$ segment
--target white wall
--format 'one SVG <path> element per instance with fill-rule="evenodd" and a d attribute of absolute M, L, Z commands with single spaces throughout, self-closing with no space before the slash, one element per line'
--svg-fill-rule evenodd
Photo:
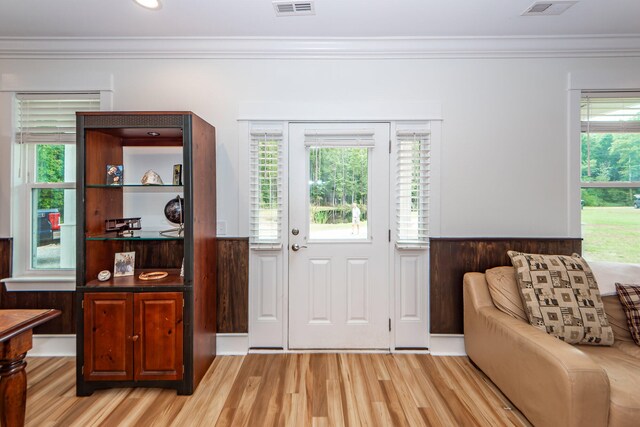
<path fill-rule="evenodd" d="M 440 101 L 443 110 L 441 182 L 441 235 L 455 237 L 477 236 L 562 237 L 569 235 L 567 203 L 567 88 L 568 74 L 575 70 L 613 71 L 623 69 L 640 70 L 640 58 L 552 58 L 514 59 L 393 59 L 382 60 L 306 59 L 206 59 L 0 60 L 0 73 L 27 75 L 35 70 L 44 70 L 53 77 L 51 90 L 57 90 L 53 76 L 99 73 L 113 74 L 113 110 L 191 110 L 216 126 L 218 143 L 218 219 L 227 222 L 227 235 L 238 235 L 239 174 L 246 173 L 247 165 L 239 165 L 237 116 L 239 105 L 246 102 L 363 103 L 387 101 Z M 5 117 L 0 118 L 0 206 L 9 206 L 8 192 L 11 174 L 6 166 L 9 150 L 6 111 L 0 111 Z M 8 208 L 0 210 L 0 238 L 10 234 Z"/>

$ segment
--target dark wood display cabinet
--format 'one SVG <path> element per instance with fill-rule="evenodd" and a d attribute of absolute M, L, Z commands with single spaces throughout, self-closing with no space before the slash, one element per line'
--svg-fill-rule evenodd
<path fill-rule="evenodd" d="M 76 294 L 77 356 L 76 395 L 85 396 L 98 389 L 117 387 L 159 387 L 176 389 L 178 394 L 191 395 L 215 358 L 216 348 L 216 213 L 215 128 L 191 112 L 93 112 L 77 114 L 77 290 Z M 114 277 L 116 253 L 134 253 L 133 275 Z M 108 165 L 124 166 L 115 186 L 108 175 Z M 140 218 L 124 226 L 133 229 L 126 232 L 110 231 L 125 218 Z M 160 175 L 162 182 L 153 179 L 152 185 L 141 184 L 147 169 Z M 166 272 L 166 277 L 146 281 L 141 273 Z M 174 224 L 176 199 L 180 208 L 180 197 L 184 202 L 178 221 L 182 226 Z M 112 274 L 108 279 L 97 277 L 105 269 Z M 181 165 L 181 172 L 174 176 L 173 164 Z"/>

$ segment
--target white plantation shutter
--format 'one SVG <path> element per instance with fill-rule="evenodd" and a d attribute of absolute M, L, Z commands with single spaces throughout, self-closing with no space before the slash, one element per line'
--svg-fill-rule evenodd
<path fill-rule="evenodd" d="M 591 92 L 583 92 L 581 104 L 581 130 L 586 133 L 590 132 L 597 133 L 640 133 L 640 93 L 635 92 L 619 93 Z"/>
<path fill-rule="evenodd" d="M 250 171 L 251 187 L 250 239 L 253 248 L 278 249 L 282 246 L 282 191 L 283 131 L 281 126 L 262 128 L 252 128 L 250 132 Z"/>
<path fill-rule="evenodd" d="M 417 129 L 415 130 L 398 130 L 396 135 L 397 143 L 396 188 L 396 204 L 397 242 L 399 246 L 422 246 L 426 244 L 428 239 L 429 174 L 430 168 L 430 133 L 428 129 Z"/>
<path fill-rule="evenodd" d="M 73 144 L 76 140 L 76 111 L 100 111 L 100 93 L 55 93 L 50 94 L 42 93 L 21 93 L 16 95 L 17 103 L 16 115 L 17 123 L 16 141 L 22 144 L 26 143 L 51 144 Z"/>

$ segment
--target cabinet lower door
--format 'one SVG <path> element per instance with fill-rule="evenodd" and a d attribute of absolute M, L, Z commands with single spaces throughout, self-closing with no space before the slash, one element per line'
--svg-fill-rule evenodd
<path fill-rule="evenodd" d="M 134 297 L 134 334 L 134 358 L 135 380 L 178 380 L 183 378 L 183 294 L 179 292 L 155 292 L 151 293 L 137 293 Z"/>
<path fill-rule="evenodd" d="M 83 300 L 84 320 L 84 379 L 88 381 L 124 381 L 133 379 L 133 295 L 129 293 L 86 293 Z"/>

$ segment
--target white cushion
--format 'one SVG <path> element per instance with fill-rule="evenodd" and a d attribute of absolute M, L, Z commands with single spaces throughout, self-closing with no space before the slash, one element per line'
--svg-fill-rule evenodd
<path fill-rule="evenodd" d="M 640 264 L 631 264 L 610 262 L 598 261 L 589 261 L 587 260 L 598 284 L 601 296 L 613 295 L 617 295 L 615 285 L 616 282 L 621 283 L 640 283 Z"/>

